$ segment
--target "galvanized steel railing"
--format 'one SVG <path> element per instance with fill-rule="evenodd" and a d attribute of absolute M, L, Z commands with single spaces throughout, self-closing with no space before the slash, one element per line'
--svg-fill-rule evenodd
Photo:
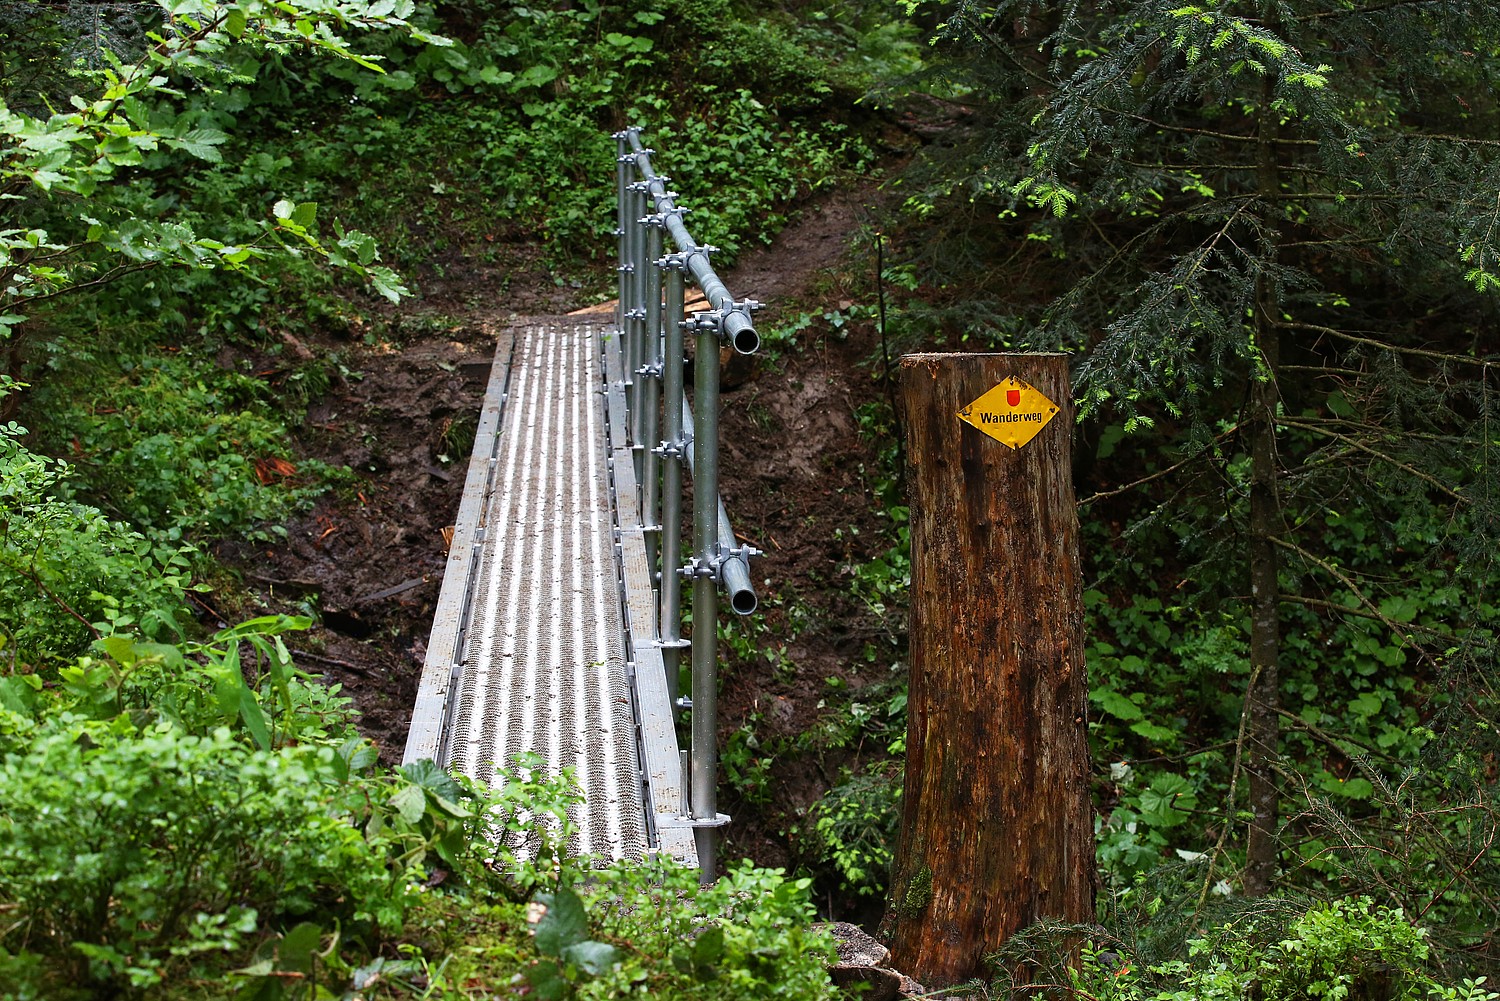
<path fill-rule="evenodd" d="M 758 604 L 749 573 L 749 557 L 758 554 L 751 546 L 738 544 L 718 491 L 719 346 L 725 342 L 742 354 L 752 354 L 760 345 L 751 314 L 761 303 L 734 299 L 709 262 L 715 248 L 695 243 L 683 223 L 684 209 L 651 164 L 652 151 L 641 144 L 639 127 L 616 133 L 620 298 L 618 325 L 622 341 L 630 433 L 648 558 L 658 591 L 658 631 L 654 640 L 661 648 L 669 694 L 678 709 L 693 709 L 688 770 L 689 817 L 705 877 L 713 873 L 715 830 L 730 819 L 717 811 L 716 740 L 718 587 L 722 584 L 735 613 L 750 614 Z M 694 493 L 692 555 L 683 561 L 683 468 L 690 474 Z M 693 404 L 689 408 L 684 389 L 684 342 L 689 329 L 695 334 Z M 683 641 L 679 580 L 692 581 L 692 640 Z M 685 317 L 686 280 L 690 274 L 712 308 Z M 691 690 L 689 698 L 678 697 L 680 650 L 691 646 Z M 669 237 L 676 250 L 664 253 L 664 237 Z"/>

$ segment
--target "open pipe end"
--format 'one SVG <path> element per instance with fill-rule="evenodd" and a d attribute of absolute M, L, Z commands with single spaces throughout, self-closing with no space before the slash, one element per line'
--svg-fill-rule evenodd
<path fill-rule="evenodd" d="M 758 606 L 758 601 L 754 591 L 748 588 L 733 590 L 730 595 L 730 602 L 732 610 L 739 615 L 748 615 L 754 612 Z"/>
<path fill-rule="evenodd" d="M 736 352 L 743 355 L 750 355 L 758 351 L 761 342 L 758 334 L 753 328 L 748 326 L 733 334 L 732 344 Z"/>

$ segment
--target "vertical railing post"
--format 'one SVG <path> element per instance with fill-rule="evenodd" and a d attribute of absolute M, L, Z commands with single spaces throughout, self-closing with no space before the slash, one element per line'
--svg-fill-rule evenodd
<path fill-rule="evenodd" d="M 678 574 L 682 563 L 682 475 L 686 445 L 682 416 L 684 389 L 683 356 L 686 253 L 676 253 L 665 256 L 661 262 L 665 275 L 665 296 L 663 370 L 663 391 L 664 439 L 661 446 L 663 469 L 661 556 L 661 580 L 659 598 L 659 630 L 668 693 L 675 710 L 678 702 L 681 637 L 681 582 Z"/>
<path fill-rule="evenodd" d="M 719 353 L 722 313 L 697 314 L 694 380 L 694 507 L 693 516 L 695 555 L 692 565 L 692 611 L 693 615 L 691 705 L 691 803 L 696 845 L 703 880 L 713 880 L 715 871 L 717 811 L 716 780 L 717 659 L 718 581 L 720 558 L 718 539 L 718 465 Z"/>
<path fill-rule="evenodd" d="M 640 368 L 636 372 L 642 384 L 637 394 L 640 408 L 636 423 L 639 429 L 638 446 L 641 450 L 641 508 L 648 569 L 655 572 L 661 526 L 660 503 L 659 409 L 662 368 L 662 277 L 661 258 L 665 218 L 658 213 L 645 216 L 645 315 Z"/>
<path fill-rule="evenodd" d="M 614 134 L 617 144 L 616 169 L 617 211 L 617 271 L 619 275 L 619 300 L 617 308 L 617 329 L 623 334 L 626 321 L 626 311 L 631 308 L 627 301 L 629 284 L 627 268 L 629 263 L 627 241 L 627 186 L 630 182 L 630 175 L 634 158 L 629 145 L 631 130 L 625 130 Z"/>
<path fill-rule="evenodd" d="M 628 185 L 628 215 L 627 224 L 630 234 L 631 270 L 627 276 L 630 286 L 631 308 L 626 327 L 627 335 L 622 347 L 626 385 L 628 424 L 636 475 L 640 477 L 642 471 L 639 423 L 641 380 L 636 373 L 640 366 L 645 338 L 645 273 L 651 267 L 646 256 L 644 219 L 649 187 L 647 182 L 639 181 Z"/>

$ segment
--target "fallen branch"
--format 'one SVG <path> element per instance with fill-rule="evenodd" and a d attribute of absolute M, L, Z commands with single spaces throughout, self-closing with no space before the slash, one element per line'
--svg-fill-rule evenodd
<path fill-rule="evenodd" d="M 291 649 L 290 653 L 296 658 L 305 658 L 319 663 L 344 669 L 364 677 L 370 676 L 371 671 L 365 667 L 346 661 L 321 655 L 298 649 Z"/>

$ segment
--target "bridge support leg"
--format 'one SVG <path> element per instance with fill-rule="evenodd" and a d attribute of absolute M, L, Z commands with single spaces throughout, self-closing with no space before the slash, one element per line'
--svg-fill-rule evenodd
<path fill-rule="evenodd" d="M 719 332 L 716 324 L 699 326 L 695 354 L 694 391 L 694 440 L 704 445 L 695 449 L 693 473 L 694 499 L 693 520 L 696 556 L 693 580 L 691 787 L 692 820 L 713 825 L 718 821 L 716 777 L 718 569 L 720 558 L 718 532 L 718 454 L 712 444 L 718 441 L 719 381 Z M 696 826 L 695 839 L 704 882 L 715 878 L 716 826 Z"/>
<path fill-rule="evenodd" d="M 664 403 L 663 491 L 662 500 L 661 573 L 659 616 L 663 660 L 669 697 L 676 713 L 679 688 L 681 609 L 681 582 L 678 571 L 682 564 L 682 473 L 686 443 L 682 415 L 684 390 L 683 353 L 686 256 L 678 254 L 664 258 L 666 298 L 662 368 Z"/>
<path fill-rule="evenodd" d="M 653 214 L 645 219 L 645 251 L 646 283 L 644 334 L 642 341 L 642 360 L 638 375 L 641 382 L 639 394 L 642 459 L 641 486 L 641 505 L 648 568 L 656 574 L 661 521 L 660 500 L 659 407 L 662 371 L 662 247 L 665 222 L 662 216 Z M 675 569 L 662 568 L 665 573 L 675 573 Z"/>
<path fill-rule="evenodd" d="M 640 423 L 642 378 L 636 374 L 642 363 L 645 322 L 645 272 L 650 266 L 646 258 L 644 217 L 648 185 L 639 181 L 627 185 L 627 244 L 629 256 L 626 275 L 630 304 L 621 347 L 627 400 L 627 421 L 637 481 L 642 473 Z"/>
<path fill-rule="evenodd" d="M 624 331 L 627 310 L 631 308 L 628 299 L 629 278 L 625 266 L 629 263 L 628 238 L 628 191 L 630 164 L 634 161 L 629 149 L 629 134 L 625 131 L 614 134 L 617 144 L 617 167 L 616 176 L 617 198 L 617 254 L 619 278 L 619 301 L 617 307 L 617 330 Z"/>

